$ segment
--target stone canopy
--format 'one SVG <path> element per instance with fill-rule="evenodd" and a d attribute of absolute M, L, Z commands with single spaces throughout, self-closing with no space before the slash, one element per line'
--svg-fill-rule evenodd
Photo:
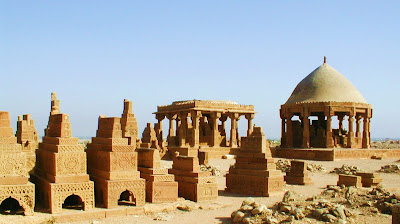
<path fill-rule="evenodd" d="M 332 148 L 336 147 L 349 148 L 370 148 L 370 120 L 372 116 L 372 107 L 350 81 L 324 61 L 324 64 L 320 66 L 307 76 L 298 84 L 285 104 L 281 105 L 280 116 L 282 120 L 281 147 L 290 148 Z M 336 115 L 339 122 L 339 129 L 332 129 L 332 117 Z M 348 119 L 348 130 L 343 129 L 343 121 L 346 116 Z M 293 116 L 298 116 L 299 120 L 292 120 Z M 312 116 L 317 117 L 317 120 L 309 120 Z M 355 120 L 356 130 L 353 127 Z M 361 120 L 363 124 L 361 129 Z"/>
<path fill-rule="evenodd" d="M 156 132 L 159 140 L 163 140 L 162 133 L 162 120 L 166 117 L 169 121 L 169 131 L 167 139 L 168 145 L 168 149 L 173 151 L 176 147 L 181 154 L 190 156 L 191 154 L 182 150 L 184 148 L 199 149 L 200 145 L 203 151 L 208 151 L 217 158 L 223 155 L 230 153 L 231 149 L 236 149 L 240 147 L 240 138 L 238 132 L 238 121 L 242 115 L 248 120 L 248 126 L 247 135 L 251 134 L 253 126 L 252 123 L 255 113 L 253 105 L 241 105 L 233 101 L 211 100 L 190 100 L 186 101 L 178 101 L 174 102 L 170 105 L 158 106 L 155 114 L 158 121 Z M 228 141 L 225 125 L 228 118 L 231 120 L 230 138 Z M 185 151 L 191 151 L 189 149 Z"/>

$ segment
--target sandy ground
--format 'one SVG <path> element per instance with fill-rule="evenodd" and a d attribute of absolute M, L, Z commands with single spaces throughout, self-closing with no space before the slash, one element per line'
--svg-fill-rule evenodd
<path fill-rule="evenodd" d="M 177 210 L 169 211 L 169 212 L 127 216 L 112 217 L 103 219 L 88 220 L 77 222 L 73 222 L 74 224 L 101 223 L 169 223 L 231 223 L 230 215 L 235 210 L 239 208 L 242 202 L 247 196 L 240 195 L 224 192 L 225 184 L 225 178 L 223 174 L 227 172 L 231 164 L 234 164 L 234 159 L 222 160 L 224 159 L 210 160 L 210 165 L 215 166 L 222 171 L 222 174 L 216 178 L 219 190 L 219 196 L 216 203 L 201 203 L 205 209 L 198 209 L 189 212 Z M 341 167 L 344 164 L 356 166 L 368 172 L 376 172 L 381 166 L 389 164 L 398 164 L 396 159 L 386 159 L 382 160 L 349 160 L 329 162 L 319 161 L 307 161 L 310 163 L 320 164 L 326 168 L 327 172 L 318 172 L 309 174 L 314 184 L 305 186 L 291 185 L 286 185 L 285 190 L 289 190 L 295 192 L 298 196 L 310 197 L 318 194 L 328 185 L 336 185 L 338 178 L 337 174 L 327 173 L 337 167 Z M 0 215 L 0 223 L 51 223 L 51 221 L 44 221 L 49 218 L 49 214 L 37 213 L 32 217 L 4 215 Z M 383 187 L 393 193 L 400 193 L 400 174 L 381 173 Z M 363 216 L 361 213 L 357 223 L 391 223 L 391 216 L 387 215 Z M 282 199 L 284 192 L 271 197 L 254 197 L 257 202 L 270 206 Z M 164 167 L 172 167 L 172 161 L 163 161 Z M 164 216 L 168 218 L 168 221 L 153 220 L 154 218 Z M 323 223 L 312 219 L 310 223 Z M 145 206 L 156 206 L 153 204 L 149 204 Z"/>

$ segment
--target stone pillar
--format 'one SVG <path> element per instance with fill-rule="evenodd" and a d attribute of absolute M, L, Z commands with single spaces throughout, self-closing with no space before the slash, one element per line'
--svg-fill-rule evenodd
<path fill-rule="evenodd" d="M 230 147 L 236 147 L 238 146 L 237 139 L 237 122 L 240 118 L 239 114 L 237 113 L 233 113 L 229 116 L 231 120 L 230 143 Z"/>
<path fill-rule="evenodd" d="M 248 126 L 247 135 L 248 137 L 252 134 L 253 130 L 252 119 L 254 119 L 255 114 L 246 114 L 245 117 L 248 121 Z"/>
<path fill-rule="evenodd" d="M 305 113 L 302 120 L 303 126 L 303 135 L 302 148 L 310 148 L 310 135 L 309 128 L 310 122 L 308 117 L 308 113 Z"/>
<path fill-rule="evenodd" d="M 221 117 L 221 113 L 217 112 L 213 112 L 215 113 L 211 113 L 212 125 L 213 125 L 212 134 L 213 132 L 212 141 L 212 146 L 215 147 L 219 146 L 220 142 L 219 141 L 218 119 Z"/>
<path fill-rule="evenodd" d="M 286 125 L 287 123 L 286 138 L 286 147 L 290 148 L 293 147 L 293 140 L 292 119 L 291 121 L 292 115 L 290 115 L 287 119 Z"/>
<path fill-rule="evenodd" d="M 281 118 L 281 146 L 286 146 L 286 128 L 285 130 L 286 126 L 286 120 L 285 118 Z"/>
<path fill-rule="evenodd" d="M 198 147 L 200 142 L 199 134 L 200 136 L 199 129 L 199 122 L 200 118 L 202 115 L 201 111 L 193 111 L 191 112 L 192 122 L 192 128 L 193 126 L 192 135 L 192 142 L 191 146 L 194 147 Z"/>
<path fill-rule="evenodd" d="M 188 115 L 187 112 L 180 112 L 179 116 L 180 120 L 179 131 L 179 146 L 184 147 L 186 143 L 186 139 L 187 123 L 187 119 Z"/>
<path fill-rule="evenodd" d="M 326 136 L 326 148 L 333 148 L 334 146 L 333 140 L 332 125 L 332 118 L 330 114 L 328 114 L 327 119 Z"/>
<path fill-rule="evenodd" d="M 219 120 L 221 121 L 221 136 L 223 136 L 226 138 L 223 138 L 221 144 L 223 144 L 221 145 L 226 147 L 228 146 L 227 143 L 226 128 L 225 123 L 227 119 L 227 115 L 225 114 L 221 114 L 221 116 Z"/>
<path fill-rule="evenodd" d="M 179 137 L 179 132 L 181 124 L 181 120 L 179 116 L 177 114 L 176 123 L 176 132 L 175 136 Z"/>
<path fill-rule="evenodd" d="M 175 114 L 167 114 L 166 116 L 168 120 L 169 118 L 169 130 L 167 139 L 168 145 L 169 146 L 173 146 L 177 143 L 175 143 L 175 138 L 174 121 L 177 117 L 177 115 Z"/>
<path fill-rule="evenodd" d="M 356 136 L 357 138 L 361 137 L 360 126 L 361 122 L 361 118 L 360 116 L 356 116 Z"/>
<path fill-rule="evenodd" d="M 365 117 L 363 119 L 363 135 L 362 144 L 362 148 L 370 148 L 370 144 L 369 129 L 369 118 Z"/>
<path fill-rule="evenodd" d="M 164 120 L 165 116 L 164 114 L 156 114 L 156 118 L 158 121 L 158 127 L 156 135 L 157 135 L 158 141 L 160 146 L 161 146 L 165 145 L 163 144 L 164 140 L 163 135 L 163 124 L 162 126 L 163 122 L 162 121 Z"/>
<path fill-rule="evenodd" d="M 174 123 L 173 121 L 176 119 L 177 115 L 175 114 L 167 114 L 167 118 L 169 119 L 169 128 L 168 137 L 172 137 L 175 136 Z"/>
<path fill-rule="evenodd" d="M 344 116 L 342 115 L 338 115 L 339 126 L 339 130 L 342 130 L 343 126 L 343 124 Z"/>
<path fill-rule="evenodd" d="M 354 148 L 355 144 L 354 132 L 353 128 L 354 116 L 351 114 L 350 113 L 348 120 L 349 123 L 348 126 L 349 129 L 347 139 L 347 147 L 350 148 Z"/>

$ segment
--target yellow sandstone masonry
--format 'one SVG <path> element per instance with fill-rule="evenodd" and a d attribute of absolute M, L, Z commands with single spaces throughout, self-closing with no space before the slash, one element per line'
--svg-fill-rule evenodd
<path fill-rule="evenodd" d="M 145 180 L 141 178 L 138 169 L 138 155 L 135 150 L 138 142 L 137 135 L 137 123 L 132 110 L 132 101 L 124 100 L 124 110 L 122 118 L 116 117 L 110 117 L 100 116 L 98 120 L 98 128 L 96 137 L 92 137 L 92 142 L 87 145 L 86 153 L 88 158 L 87 162 L 90 179 L 95 182 L 96 201 L 96 205 L 105 208 L 112 208 L 116 207 L 120 204 L 127 205 L 143 206 L 145 203 Z"/>
<path fill-rule="evenodd" d="M 28 172 L 31 168 L 31 164 L 28 161 L 28 153 L 23 149 L 22 145 L 17 143 L 17 137 L 14 136 L 10 123 L 10 116 L 8 112 L 0 111 L 0 203 L 7 203 L 6 200 L 16 200 L 23 209 L 25 215 L 33 215 L 35 199 L 35 188 L 33 184 L 28 181 Z"/>
<path fill-rule="evenodd" d="M 84 211 L 94 208 L 94 184 L 89 178 L 86 167 L 86 154 L 84 151 L 84 146 L 78 143 L 78 138 L 71 137 L 71 125 L 69 121 L 69 115 L 60 112 L 60 102 L 57 98 L 55 93 L 52 93 L 51 102 L 51 110 L 48 124 L 43 138 L 43 142 L 39 144 L 39 148 L 36 152 L 37 161 L 34 173 L 31 177 L 36 186 L 37 196 L 38 194 L 37 202 L 43 207 L 49 209 L 49 213 L 60 213 L 63 207 L 81 207 Z"/>

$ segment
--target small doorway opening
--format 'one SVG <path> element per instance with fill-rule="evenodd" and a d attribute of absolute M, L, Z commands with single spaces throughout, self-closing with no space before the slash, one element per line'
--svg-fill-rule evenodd
<path fill-rule="evenodd" d="M 131 191 L 125 190 L 126 191 L 122 192 L 118 201 L 118 205 L 125 205 L 136 206 L 136 199 Z"/>
<path fill-rule="evenodd" d="M 67 209 L 80 210 L 84 210 L 84 204 L 82 200 L 78 195 L 73 194 L 69 196 L 65 199 L 65 200 L 62 206 L 62 208 Z"/>
<path fill-rule="evenodd" d="M 6 215 L 24 215 L 24 210 L 23 208 L 16 199 L 9 197 L 2 202 L 0 206 L 0 213 Z"/>

